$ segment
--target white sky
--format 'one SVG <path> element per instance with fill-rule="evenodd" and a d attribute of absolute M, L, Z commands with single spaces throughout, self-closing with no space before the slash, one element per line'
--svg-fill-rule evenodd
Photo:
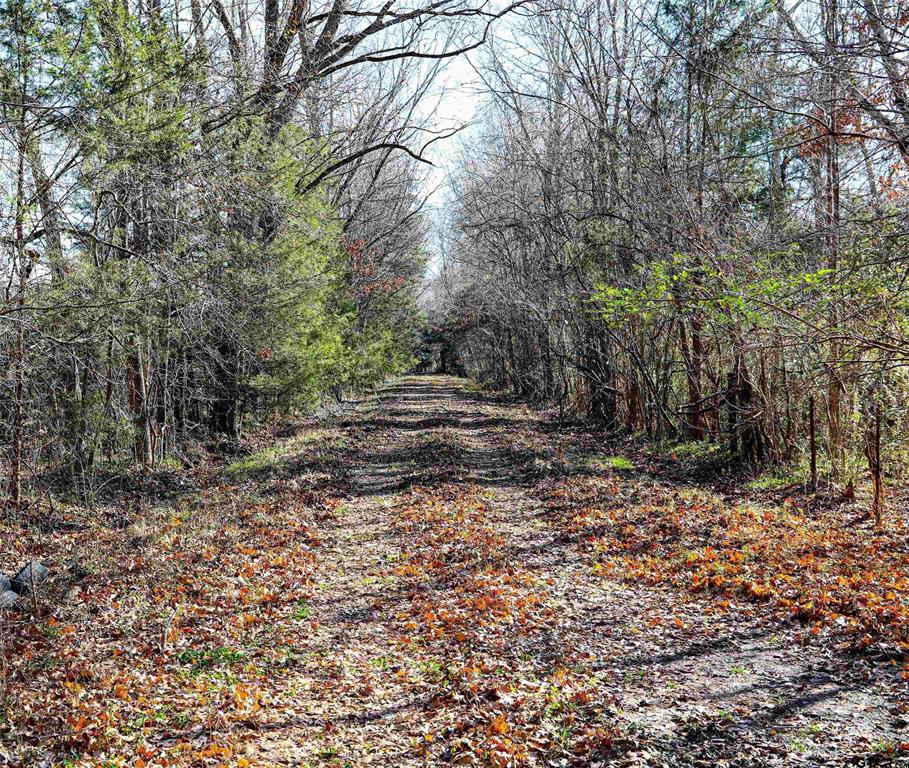
<path fill-rule="evenodd" d="M 480 83 L 471 63 L 479 56 L 478 51 L 446 60 L 434 90 L 435 96 L 424 103 L 434 123 L 433 130 L 449 130 L 475 119 L 481 98 Z M 439 251 L 439 237 L 443 234 L 448 194 L 448 180 L 456 168 L 458 150 L 470 129 L 466 129 L 454 137 L 438 141 L 428 148 L 424 156 L 435 165 L 426 172 L 426 190 L 432 190 L 428 200 L 433 224 L 433 231 L 430 243 L 431 257 L 427 273 L 436 274 L 441 265 L 441 255 Z"/>

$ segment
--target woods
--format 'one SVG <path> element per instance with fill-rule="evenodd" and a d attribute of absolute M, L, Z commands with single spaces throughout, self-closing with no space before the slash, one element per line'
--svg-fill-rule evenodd
<path fill-rule="evenodd" d="M 147 3 L 15 0 L 0 15 L 3 167 L 2 262 L 0 429 L 9 506 L 15 509 L 47 491 L 50 475 L 78 484 L 90 497 L 106 475 L 132 463 L 148 468 L 188 459 L 193 444 L 215 436 L 236 443 L 247 420 L 313 406 L 346 392 L 355 392 L 409 366 L 418 322 L 414 294 L 427 260 L 419 152 L 434 136 L 417 108 L 432 83 L 438 63 L 481 40 L 493 13 L 449 0 L 398 13 L 390 7 L 364 14 L 338 2 L 319 11 L 301 0 L 289 4 Z"/>
<path fill-rule="evenodd" d="M 901 766 L 909 760 L 909 47 L 909 8 L 904 0 L 5 0 L 0 10 L 0 768 L 636 768 Z"/>
<path fill-rule="evenodd" d="M 423 152 L 459 129 L 442 130 L 425 111 L 446 61 L 472 51 L 487 94 L 451 182 L 452 233 L 426 307 L 448 350 L 472 377 L 618 429 L 667 440 L 713 443 L 751 467 L 798 464 L 812 487 L 820 480 L 848 493 L 863 473 L 902 475 L 906 418 L 904 260 L 906 160 L 901 7 L 672 3 L 653 7 L 603 3 L 489 7 L 451 3 L 363 12 L 332 5 L 318 13 L 306 4 L 130 6 L 89 2 L 23 3 L 5 8 L 3 68 L 5 277 L 3 421 L 10 505 L 20 507 L 23 483 L 48 470 L 89 488 L 104 464 L 179 461 L 189 445 L 213 435 L 237 442 L 245 419 L 314 405 L 410 367 L 422 322 L 416 300 L 430 249 Z"/>
<path fill-rule="evenodd" d="M 750 466 L 802 463 L 799 475 L 816 486 L 818 474 L 808 472 L 809 457 L 815 454 L 821 481 L 849 490 L 860 477 L 904 472 L 907 331 L 905 306 L 906 166 L 903 120 L 905 21 L 901 4 L 824 2 L 818 4 L 560 2 L 519 23 L 487 52 L 481 71 L 491 99 L 455 182 L 454 233 L 438 289 L 438 323 L 449 328 L 466 371 L 482 380 L 629 432 L 644 432 L 653 439 L 713 443 Z"/>

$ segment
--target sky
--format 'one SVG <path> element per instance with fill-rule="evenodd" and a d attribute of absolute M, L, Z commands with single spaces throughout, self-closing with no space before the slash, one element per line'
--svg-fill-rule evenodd
<path fill-rule="evenodd" d="M 436 130 L 453 128 L 476 119 L 480 98 L 480 82 L 471 62 L 476 61 L 479 54 L 472 53 L 453 58 L 446 61 L 435 90 L 434 98 L 426 100 L 424 108 L 435 123 Z M 449 196 L 448 181 L 456 169 L 458 154 L 469 128 L 453 137 L 436 142 L 427 149 L 425 156 L 434 165 L 426 170 L 425 189 L 430 192 L 428 201 L 433 222 L 433 231 L 430 245 L 431 255 L 428 271 L 429 276 L 437 274 L 441 266 L 440 237 L 444 235 L 445 225 L 444 221 Z"/>

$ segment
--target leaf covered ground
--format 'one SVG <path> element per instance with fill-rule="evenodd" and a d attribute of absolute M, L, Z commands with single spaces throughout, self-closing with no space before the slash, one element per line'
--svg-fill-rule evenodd
<path fill-rule="evenodd" d="M 93 510 L 61 505 L 0 529 L 0 562 L 7 571 L 31 556 L 50 564 L 54 579 L 33 606 L 3 618 L 0 766 L 226 766 L 241 768 L 280 766 L 696 766 L 897 765 L 909 758 L 907 681 L 909 530 L 895 511 L 881 535 L 849 519 L 850 512 L 806 497 L 739 492 L 691 482 L 640 455 L 619 454 L 595 432 L 560 430 L 543 414 L 483 397 L 455 378 L 417 377 L 402 380 L 359 407 L 327 421 L 272 429 L 244 458 L 176 475 L 160 487 L 139 486 Z"/>

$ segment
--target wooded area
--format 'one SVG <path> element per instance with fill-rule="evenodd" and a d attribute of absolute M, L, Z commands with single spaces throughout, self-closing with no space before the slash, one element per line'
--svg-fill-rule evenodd
<path fill-rule="evenodd" d="M 772 768 L 907 765 L 909 747 L 909 7 L 903 0 L 9 0 L 0 4 L 0 680 L 0 768 L 340 768 L 468 765 L 492 768 Z"/>
<path fill-rule="evenodd" d="M 3 273 L 0 410 L 10 505 L 18 510 L 26 489 L 42 493 L 38 474 L 56 473 L 91 494 L 106 471 L 133 463 L 150 468 L 182 459 L 193 442 L 214 435 L 236 442 L 245 419 L 314 406 L 343 392 L 360 390 L 410 366 L 417 321 L 414 294 L 426 262 L 426 224 L 417 168 L 421 149 L 438 137 L 417 110 L 443 60 L 479 42 L 491 15 L 483 7 L 445 0 L 399 12 L 389 5 L 371 12 L 339 2 L 318 12 L 307 3 L 196 3 L 15 0 L 2 10 L 2 147 L 4 194 L 2 206 Z"/>
<path fill-rule="evenodd" d="M 801 461 L 812 487 L 821 479 L 848 490 L 869 471 L 875 483 L 874 515 L 884 506 L 881 472 L 904 472 L 907 421 L 906 206 L 908 112 L 906 108 L 906 9 L 900 3 L 622 2 L 556 3 L 516 24 L 509 41 L 491 48 L 482 71 L 491 100 L 480 134 L 456 181 L 453 241 L 438 295 L 445 301 L 437 320 L 452 333 L 457 354 L 468 374 L 536 400 L 556 400 L 562 408 L 653 439 L 715 442 L 750 465 Z"/>

